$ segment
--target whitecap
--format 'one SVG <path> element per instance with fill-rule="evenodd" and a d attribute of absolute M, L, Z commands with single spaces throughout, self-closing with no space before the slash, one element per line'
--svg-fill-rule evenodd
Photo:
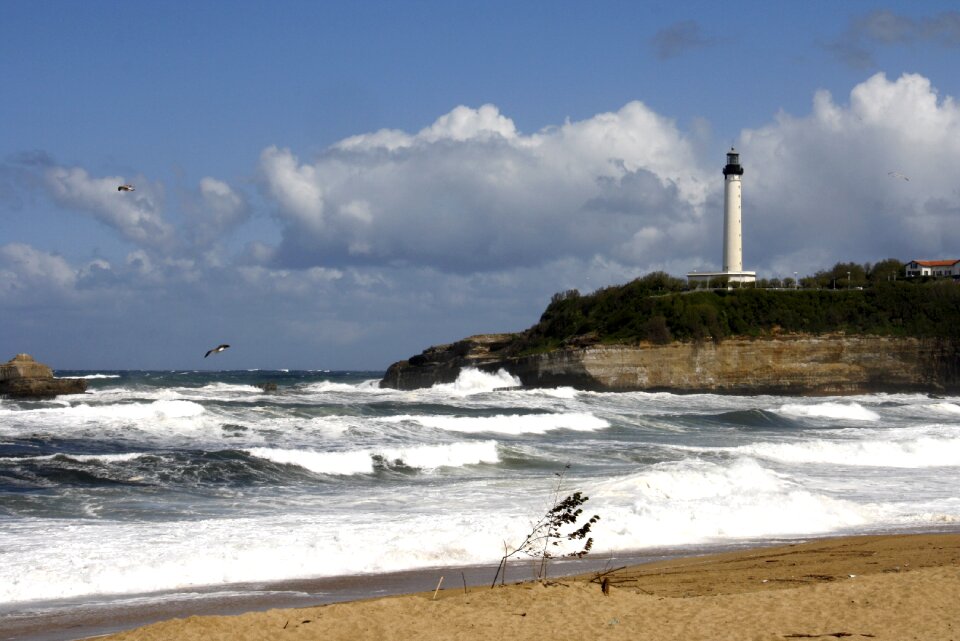
<path fill-rule="evenodd" d="M 374 467 L 371 453 L 365 450 L 338 452 L 317 452 L 294 449 L 270 448 L 252 448 L 247 450 L 250 455 L 282 464 L 298 466 L 318 474 L 342 475 L 368 474 L 373 472 Z"/>
<path fill-rule="evenodd" d="M 195 418 L 206 412 L 203 406 L 195 402 L 183 400 L 158 400 L 150 403 L 134 403 L 93 406 L 85 404 L 81 404 L 60 410 L 52 411 L 63 412 L 87 419 L 141 420 L 148 419 L 172 419 Z"/>
<path fill-rule="evenodd" d="M 785 404 L 775 411 L 785 415 L 799 417 L 824 418 L 861 421 L 876 421 L 880 418 L 879 414 L 868 409 L 855 402 L 847 403 L 826 402 L 811 405 L 803 404 Z"/>
<path fill-rule="evenodd" d="M 740 453 L 790 463 L 820 464 L 896 468 L 914 468 L 960 466 L 960 439 L 922 437 L 908 440 L 872 440 L 837 442 L 820 439 L 799 443 L 760 443 L 733 448 Z"/>
<path fill-rule="evenodd" d="M 443 467 L 459 467 L 484 463 L 499 463 L 495 440 L 478 442 L 468 442 L 434 445 L 413 446 L 401 448 L 377 448 L 337 452 L 317 452 L 294 449 L 266 448 L 254 448 L 247 450 L 252 456 L 283 464 L 295 465 L 316 473 L 341 476 L 373 473 L 377 459 L 391 465 L 398 465 L 425 470 L 431 470 Z"/>
<path fill-rule="evenodd" d="M 461 442 L 448 444 L 419 446 L 400 448 L 392 448 L 380 450 L 376 454 L 389 462 L 398 462 L 406 466 L 426 470 L 432 470 L 444 467 L 459 467 L 484 463 L 493 464 L 500 461 L 497 451 L 497 442 L 492 440 L 476 442 Z"/>
<path fill-rule="evenodd" d="M 134 452 L 130 453 L 108 454 L 81 454 L 63 453 L 48 455 L 25 457 L 16 460 L 51 460 L 57 457 L 62 457 L 79 462 L 89 462 L 116 463 L 130 461 L 149 454 L 141 452 Z"/>
<path fill-rule="evenodd" d="M 399 422 L 412 421 L 424 426 L 445 431 L 465 433 L 542 434 L 550 431 L 564 429 L 576 431 L 596 431 L 610 427 L 610 423 L 589 413 L 581 412 L 564 413 L 512 414 L 501 414 L 490 416 L 467 417 L 436 415 L 403 415 L 381 419 L 385 422 Z"/>

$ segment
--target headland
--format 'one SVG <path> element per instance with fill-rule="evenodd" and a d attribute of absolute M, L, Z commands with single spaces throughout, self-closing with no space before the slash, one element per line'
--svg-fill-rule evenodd
<path fill-rule="evenodd" d="M 429 347 L 420 354 L 391 365 L 380 383 L 383 388 L 414 389 L 454 381 L 462 369 L 471 367 L 490 372 L 504 370 L 526 387 L 568 386 L 591 391 L 662 391 L 685 393 L 828 395 L 898 392 L 941 394 L 960 392 L 960 286 L 950 282 L 929 284 L 881 283 L 864 290 L 744 290 L 683 291 L 665 275 L 655 274 L 619 287 L 611 287 L 583 297 L 575 291 L 556 295 L 537 324 L 522 332 L 472 336 L 453 343 Z"/>

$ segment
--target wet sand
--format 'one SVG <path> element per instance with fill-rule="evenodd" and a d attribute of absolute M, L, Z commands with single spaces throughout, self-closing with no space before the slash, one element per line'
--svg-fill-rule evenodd
<path fill-rule="evenodd" d="M 446 571 L 444 589 L 317 606 L 249 612 L 234 616 L 193 616 L 171 619 L 102 638 L 117 641 L 228 639 L 378 640 L 385 639 L 463 640 L 484 639 L 529 639 L 732 640 L 817 639 L 960 640 L 960 533 L 847 537 L 749 549 L 594 571 L 575 577 L 492 588 L 484 586 L 463 587 L 459 573 Z"/>
<path fill-rule="evenodd" d="M 103 598 L 95 602 L 74 603 L 69 600 L 42 604 L 40 608 L 26 606 L 7 611 L 0 603 L 0 641 L 69 641 L 100 636 L 168 619 L 199 615 L 229 615 L 273 609 L 318 605 L 413 593 L 435 588 L 439 577 L 446 576 L 445 585 L 489 586 L 496 572 L 496 566 L 466 566 L 423 569 L 388 573 L 287 580 L 279 582 L 236 584 L 183 591 Z M 627 564 L 641 564 L 656 560 L 686 556 L 705 551 L 691 552 L 692 548 L 657 550 L 634 554 L 618 554 L 614 560 L 600 555 L 591 555 L 581 560 L 560 559 L 551 565 L 551 575 L 565 576 Z M 506 579 L 516 582 L 533 576 L 529 562 L 511 562 Z"/>

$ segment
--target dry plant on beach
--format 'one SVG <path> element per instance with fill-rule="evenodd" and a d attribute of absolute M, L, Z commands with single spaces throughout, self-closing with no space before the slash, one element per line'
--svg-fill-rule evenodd
<path fill-rule="evenodd" d="M 539 560 L 537 579 L 542 580 L 546 578 L 548 561 L 556 556 L 554 548 L 565 542 L 583 541 L 583 545 L 576 551 L 564 553 L 559 556 L 581 558 L 589 552 L 593 544 L 593 538 L 589 536 L 593 524 L 601 518 L 597 515 L 592 515 L 581 527 L 575 527 L 583 512 L 582 507 L 589 498 L 578 491 L 572 493 L 561 499 L 564 492 L 563 483 L 566 473 L 570 466 L 566 465 L 563 472 L 557 473 L 558 481 L 553 493 L 551 506 L 541 518 L 532 524 L 531 530 L 520 544 L 513 549 L 504 541 L 504 553 L 491 587 L 495 586 L 498 578 L 505 584 L 506 563 L 511 557 L 522 554 Z M 576 528 L 567 532 L 560 531 L 567 526 Z"/>

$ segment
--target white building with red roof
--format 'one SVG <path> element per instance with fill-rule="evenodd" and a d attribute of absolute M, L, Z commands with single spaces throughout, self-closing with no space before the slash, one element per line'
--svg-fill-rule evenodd
<path fill-rule="evenodd" d="M 960 259 L 948 259 L 946 260 L 914 260 L 906 264 L 905 271 L 907 277 L 925 276 L 940 277 L 960 277 Z"/>

